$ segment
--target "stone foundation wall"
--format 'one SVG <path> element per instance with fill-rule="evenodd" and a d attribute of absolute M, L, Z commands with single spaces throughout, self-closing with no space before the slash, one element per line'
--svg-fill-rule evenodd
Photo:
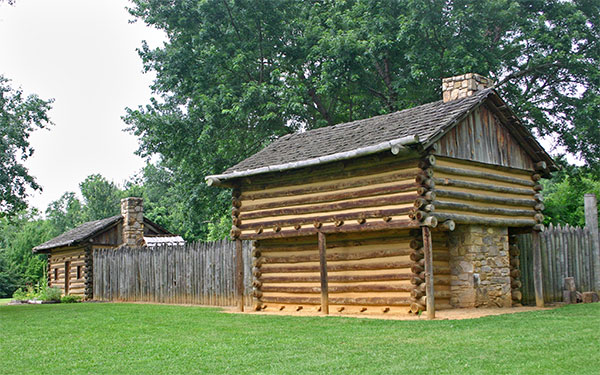
<path fill-rule="evenodd" d="M 491 227 L 471 225 L 459 225 L 454 232 L 450 232 L 449 242 L 451 277 L 451 305 L 455 307 L 511 307 L 511 288 L 508 231 L 507 227 Z"/>

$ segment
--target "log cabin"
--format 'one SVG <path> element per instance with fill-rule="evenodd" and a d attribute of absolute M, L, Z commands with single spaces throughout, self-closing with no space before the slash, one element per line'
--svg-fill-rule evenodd
<path fill-rule="evenodd" d="M 253 305 L 256 310 L 310 311 L 352 313 L 419 313 L 426 310 L 428 318 L 435 318 L 435 309 L 488 306 L 508 307 L 520 303 L 518 250 L 511 238 L 517 233 L 543 230 L 543 205 L 539 180 L 558 168 L 552 159 L 494 89 L 491 79 L 475 74 L 445 78 L 442 83 L 443 100 L 388 114 L 284 136 L 221 174 L 206 177 L 207 184 L 232 189 L 232 237 L 241 249 L 241 240 L 251 240 L 253 245 Z"/>
<path fill-rule="evenodd" d="M 179 245 L 185 243 L 182 238 L 173 234 L 143 216 L 143 202 L 141 198 L 130 197 L 121 200 L 121 214 L 104 219 L 87 222 L 52 239 L 33 248 L 33 253 L 45 253 L 48 257 L 48 285 L 52 287 L 59 287 L 64 295 L 76 295 L 88 300 L 93 298 L 93 273 L 92 254 L 95 248 L 116 248 L 122 246 L 136 247 L 143 246 L 157 246 L 163 244 Z"/>

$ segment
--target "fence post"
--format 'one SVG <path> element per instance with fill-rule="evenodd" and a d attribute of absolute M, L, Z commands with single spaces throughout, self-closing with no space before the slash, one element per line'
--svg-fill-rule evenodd
<path fill-rule="evenodd" d="M 236 274 L 235 274 L 237 301 L 239 311 L 244 311 L 244 272 L 243 249 L 243 245 L 241 240 L 239 237 L 235 239 L 236 251 Z"/>
<path fill-rule="evenodd" d="M 542 268 L 541 249 L 541 245 L 540 232 L 535 230 L 532 232 L 533 268 L 533 274 L 535 294 L 536 306 L 539 307 L 544 307 L 543 285 Z"/>
<path fill-rule="evenodd" d="M 592 266 L 594 277 L 593 277 L 595 284 L 593 287 L 596 291 L 600 291 L 600 247 L 598 227 L 597 199 L 595 194 L 585 194 L 584 198 L 585 216 L 586 226 L 590 231 L 592 235 L 592 255 L 593 262 Z"/>

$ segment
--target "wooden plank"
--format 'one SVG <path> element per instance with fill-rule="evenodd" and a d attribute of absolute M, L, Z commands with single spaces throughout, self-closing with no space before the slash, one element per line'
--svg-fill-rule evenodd
<path fill-rule="evenodd" d="M 533 274 L 535 293 L 536 307 L 544 307 L 543 283 L 542 268 L 541 245 L 540 234 L 537 230 L 532 233 L 533 262 Z"/>
<path fill-rule="evenodd" d="M 237 306 L 239 311 L 244 311 L 244 286 L 243 282 L 244 276 L 244 272 L 243 251 L 242 242 L 240 239 L 236 239 L 235 243 L 236 247 L 236 252 L 235 256 L 236 262 L 236 294 Z"/>
<path fill-rule="evenodd" d="M 597 199 L 595 194 L 584 194 L 584 204 L 586 227 L 590 231 L 592 244 L 591 248 L 592 256 L 592 265 L 594 272 L 591 273 L 595 275 L 594 280 L 594 288 L 596 291 L 600 291 L 600 244 L 598 226 L 598 218 Z"/>

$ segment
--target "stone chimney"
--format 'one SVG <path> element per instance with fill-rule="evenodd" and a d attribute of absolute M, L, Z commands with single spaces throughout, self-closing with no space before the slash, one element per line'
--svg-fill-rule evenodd
<path fill-rule="evenodd" d="M 494 86 L 494 82 L 489 78 L 473 73 L 469 73 L 467 74 L 442 79 L 443 102 L 448 102 L 453 100 L 472 96 L 477 91 Z"/>
<path fill-rule="evenodd" d="M 142 246 L 144 242 L 143 236 L 144 232 L 143 215 L 143 198 L 129 197 L 121 200 L 121 214 L 123 217 L 123 230 L 122 234 L 123 240 L 123 245 L 128 246 Z"/>

